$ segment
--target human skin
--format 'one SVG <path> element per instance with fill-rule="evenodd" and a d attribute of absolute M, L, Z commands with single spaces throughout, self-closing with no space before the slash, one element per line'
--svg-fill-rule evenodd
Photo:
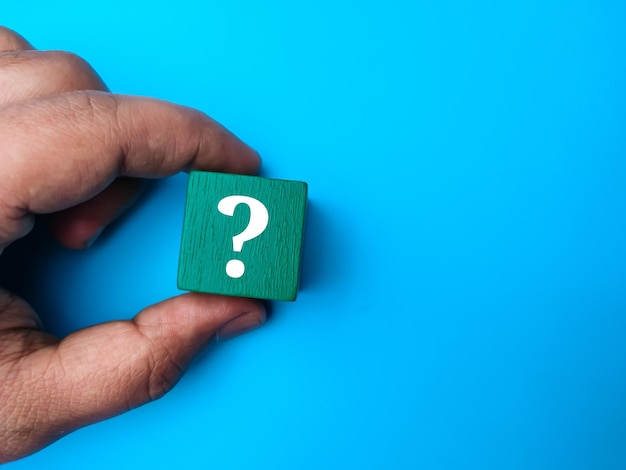
<path fill-rule="evenodd" d="M 0 251 L 30 232 L 37 214 L 48 214 L 53 235 L 68 248 L 83 249 L 136 198 L 143 178 L 157 178 L 192 169 L 254 174 L 260 165 L 259 155 L 202 112 L 157 100 L 111 94 L 96 72 L 85 61 L 70 53 L 35 50 L 25 39 L 13 31 L 0 27 Z M 229 338 L 260 326 L 267 317 L 262 303 L 257 300 L 191 293 L 175 297 L 143 309 L 131 321 L 117 321 L 86 328 L 61 339 L 42 331 L 40 319 L 27 302 L 0 287 L 0 464 L 23 457 L 84 426 L 116 415 L 160 397 L 174 386 L 194 355 L 215 339 Z"/>

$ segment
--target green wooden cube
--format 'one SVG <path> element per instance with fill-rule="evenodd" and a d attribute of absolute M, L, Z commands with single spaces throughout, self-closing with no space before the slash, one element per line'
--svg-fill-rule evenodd
<path fill-rule="evenodd" d="M 307 183 L 238 175 L 195 171 L 190 173 L 184 219 L 178 277 L 178 288 L 185 290 L 225 295 L 278 300 L 295 300 L 298 286 L 307 192 Z"/>

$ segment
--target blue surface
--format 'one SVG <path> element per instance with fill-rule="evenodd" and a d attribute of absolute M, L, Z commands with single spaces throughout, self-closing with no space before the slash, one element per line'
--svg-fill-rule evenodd
<path fill-rule="evenodd" d="M 198 360 L 178 386 L 162 400 L 112 420 L 80 430 L 28 459 L 6 466 L 12 470 L 36 468 L 429 469 L 626 468 L 626 56 L 626 3 L 617 1 L 431 2 L 284 1 L 134 2 L 112 0 L 103 5 L 79 2 L 3 5 L 1 22 L 25 35 L 38 47 L 71 50 L 89 60 L 115 92 L 154 96 L 203 109 L 262 152 L 265 176 L 307 181 L 311 195 L 302 291 L 296 303 L 275 303 L 273 319 L 261 330 L 211 349 Z M 146 305 L 178 292 L 175 286 L 186 176 L 180 175 L 161 182 L 138 208 L 87 253 L 71 253 L 54 247 L 22 264 L 22 288 L 58 334 L 105 320 L 127 318 Z"/>

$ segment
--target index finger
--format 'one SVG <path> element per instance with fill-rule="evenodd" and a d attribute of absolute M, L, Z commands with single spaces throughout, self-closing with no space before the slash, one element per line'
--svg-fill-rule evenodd
<path fill-rule="evenodd" d="M 0 109 L 0 140 L 3 144 L 1 164 L 3 183 L 0 187 L 0 245 L 9 243 L 28 232 L 32 223 L 30 214 L 55 212 L 88 200 L 108 186 L 116 178 L 122 176 L 155 178 L 172 175 L 182 170 L 193 169 L 252 174 L 258 170 L 260 160 L 257 153 L 208 116 L 196 110 L 153 99 L 109 94 L 101 92 L 86 91 L 69 93 L 16 104 Z"/>

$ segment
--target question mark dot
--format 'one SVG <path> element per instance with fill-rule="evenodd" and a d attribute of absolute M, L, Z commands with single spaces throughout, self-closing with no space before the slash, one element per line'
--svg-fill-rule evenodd
<path fill-rule="evenodd" d="M 244 275 L 245 270 L 245 266 L 243 262 L 239 260 L 230 260 L 226 265 L 226 274 L 232 278 L 239 278 Z"/>

